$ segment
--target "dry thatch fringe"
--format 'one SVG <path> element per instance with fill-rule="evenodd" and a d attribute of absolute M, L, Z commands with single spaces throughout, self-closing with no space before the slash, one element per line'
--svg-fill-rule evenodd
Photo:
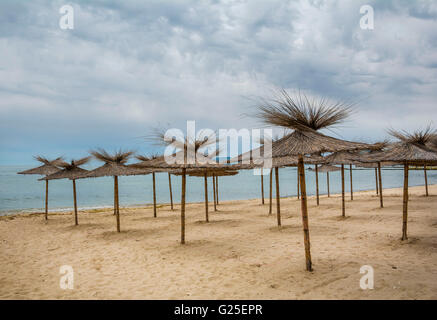
<path fill-rule="evenodd" d="M 433 134 L 430 139 L 430 140 L 427 145 L 428 147 L 437 152 L 437 134 Z"/>
<path fill-rule="evenodd" d="M 37 155 L 35 157 L 34 155 L 34 159 L 46 165 L 53 166 L 59 166 L 59 164 L 63 162 L 63 157 L 59 157 L 53 160 L 49 160 L 43 156 Z"/>
<path fill-rule="evenodd" d="M 254 116 L 267 124 L 297 130 L 303 130 L 312 129 L 316 131 L 322 129 L 334 126 L 341 123 L 350 116 L 354 103 L 337 101 L 333 102 L 326 98 L 308 98 L 304 93 L 298 92 L 295 96 L 291 96 L 286 90 L 281 89 L 277 96 L 269 101 L 265 100 L 258 106 L 258 111 Z"/>
<path fill-rule="evenodd" d="M 220 154 L 221 150 L 217 148 L 211 152 L 208 147 L 219 144 L 219 139 L 217 139 L 216 131 L 206 136 L 204 131 L 200 131 L 196 137 L 173 137 L 171 141 L 165 140 L 165 136 L 166 130 L 157 128 L 152 130 L 152 134 L 147 137 L 156 143 L 156 144 L 165 146 L 172 145 L 178 150 L 182 151 L 188 148 L 193 148 L 195 153 L 196 157 L 203 157 L 210 160 Z M 204 139 L 198 139 L 198 136 L 204 136 Z M 201 151 L 209 151 L 207 155 Z"/>
<path fill-rule="evenodd" d="M 70 163 L 63 161 L 58 164 L 59 167 L 61 167 L 66 170 L 72 170 L 76 168 L 89 162 L 91 158 L 89 155 L 88 157 L 86 157 L 76 160 L 72 159 Z"/>
<path fill-rule="evenodd" d="M 391 143 L 390 142 L 388 139 L 382 141 L 373 143 L 374 144 L 369 144 L 368 150 L 362 150 L 356 152 L 360 153 L 370 153 L 382 151 L 388 147 L 389 147 Z"/>
<path fill-rule="evenodd" d="M 387 130 L 389 134 L 404 143 L 410 144 L 414 144 L 422 146 L 426 146 L 430 144 L 434 143 L 437 134 L 437 130 L 433 129 L 430 124 L 424 129 L 419 129 L 411 133 L 404 130 L 397 130 L 391 129 Z"/>
<path fill-rule="evenodd" d="M 135 158 L 140 161 L 145 162 L 153 160 L 155 160 L 162 157 L 161 155 L 156 154 L 153 154 L 149 155 L 136 155 Z"/>
<path fill-rule="evenodd" d="M 380 151 L 384 149 L 389 146 L 390 142 L 387 140 L 382 140 L 384 141 L 374 143 L 370 145 L 369 150 L 374 151 Z"/>
<path fill-rule="evenodd" d="M 90 151 L 90 155 L 91 153 L 96 159 L 106 163 L 109 164 L 123 164 L 127 163 L 127 162 L 134 153 L 133 151 L 123 151 L 121 150 L 117 151 L 112 155 L 108 153 L 103 149 L 99 148 L 100 149 Z"/>
<path fill-rule="evenodd" d="M 209 135 L 204 137 L 204 139 L 199 139 L 196 137 L 174 137 L 169 141 L 165 139 L 165 134 L 167 130 L 160 128 L 154 128 L 152 132 L 146 139 L 155 143 L 162 146 L 167 146 L 173 144 L 176 148 L 183 151 L 185 147 L 190 146 L 194 146 L 195 153 L 202 148 L 215 144 L 219 142 L 217 139 L 212 139 L 215 135 L 217 138 L 216 132 L 214 132 Z M 204 131 L 200 131 L 198 135 L 204 136 Z"/>

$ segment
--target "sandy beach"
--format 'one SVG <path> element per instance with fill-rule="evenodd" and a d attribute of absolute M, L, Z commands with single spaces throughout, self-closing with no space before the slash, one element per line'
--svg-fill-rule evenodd
<path fill-rule="evenodd" d="M 153 218 L 153 208 L 121 208 L 121 234 L 115 231 L 115 218 L 110 210 L 79 212 L 79 226 L 74 226 L 72 213 L 51 213 L 47 222 L 42 215 L 20 215 L 0 217 L 0 299 L 437 299 L 437 185 L 432 185 L 429 198 L 424 196 L 424 187 L 410 187 L 408 241 L 401 242 L 402 210 L 402 192 L 401 188 L 384 190 L 385 209 L 380 209 L 375 191 L 356 192 L 352 202 L 347 194 L 346 218 L 341 218 L 341 199 L 339 195 L 321 196 L 319 208 L 314 198 L 309 198 L 309 217 L 314 273 L 305 272 L 302 224 L 299 203 L 296 198 L 281 198 L 282 228 L 277 228 L 275 205 L 272 215 L 268 215 L 268 198 L 264 206 L 259 199 L 240 201 L 221 202 L 217 212 L 210 211 L 210 223 L 204 223 L 204 203 L 187 205 L 186 245 L 180 245 L 180 220 L 179 205 L 172 212 L 168 206 L 158 208 L 158 218 Z M 374 268 L 374 290 L 360 289 L 360 268 L 365 264 Z M 65 264 L 74 269 L 74 290 L 60 289 L 60 268 Z"/>

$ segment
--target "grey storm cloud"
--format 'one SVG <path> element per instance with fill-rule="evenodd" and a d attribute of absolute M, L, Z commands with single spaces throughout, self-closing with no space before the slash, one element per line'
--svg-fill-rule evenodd
<path fill-rule="evenodd" d="M 35 153 L 79 155 L 96 146 L 111 148 L 125 147 L 144 151 L 151 147 L 141 137 L 158 125 L 184 128 L 186 120 L 196 120 L 198 128 L 236 128 L 257 126 L 254 120 L 240 116 L 253 106 L 255 97 L 270 95 L 272 88 L 300 89 L 335 99 L 351 99 L 358 102 L 353 118 L 337 134 L 345 138 L 374 140 L 384 138 L 388 127 L 411 129 L 424 126 L 437 118 L 437 3 L 433 1 L 350 1 L 344 0 L 260 1 L 72 1 L 1 1 L 0 9 L 0 163 L 24 163 Z M 74 30 L 59 29 L 60 7 L 68 3 L 74 7 Z M 375 30 L 360 29 L 360 6 L 370 4 L 375 12 Z"/>

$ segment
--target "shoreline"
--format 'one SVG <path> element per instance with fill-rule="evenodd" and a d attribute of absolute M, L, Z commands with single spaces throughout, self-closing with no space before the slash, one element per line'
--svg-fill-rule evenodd
<path fill-rule="evenodd" d="M 9 217 L 43 215 L 44 213 L 44 208 L 37 209 L 14 209 L 10 211 L 0 211 L 0 220 Z M 82 207 L 78 207 L 78 212 L 104 212 L 113 208 L 113 206 L 109 205 L 108 206 Z M 54 215 L 71 214 L 75 208 L 72 207 L 65 208 L 54 208 L 48 210 L 48 215 Z M 120 209 L 146 209 L 153 208 L 153 203 L 148 204 L 132 204 L 124 206 L 120 206 Z M 223 203 L 239 201 L 253 201 L 262 198 L 250 198 L 246 199 L 226 200 L 220 200 L 220 203 Z M 371 189 L 361 190 L 357 189 L 352 193 L 356 194 L 372 192 L 372 191 L 376 193 L 376 189 Z M 169 207 L 171 203 L 158 203 L 157 208 Z M 281 199 L 296 198 L 297 195 L 280 196 Z M 205 203 L 202 201 L 187 202 L 187 200 L 186 204 L 198 204 Z M 410 185 L 409 188 L 422 187 L 426 188 L 425 185 Z M 268 203 L 268 190 L 265 189 L 265 199 L 267 205 Z M 341 196 L 341 193 L 330 193 L 331 197 Z M 401 186 L 400 187 L 388 188 L 382 190 L 385 191 L 402 188 Z M 312 199 L 316 197 L 315 195 L 308 195 L 307 198 Z M 324 193 L 319 195 L 320 198 L 328 196 Z M 428 187 L 437 186 L 437 184 L 428 184 Z M 350 194 L 347 190 L 345 193 L 346 197 Z M 273 203 L 275 203 L 275 197 L 273 194 Z M 174 205 L 176 206 L 180 203 L 174 202 Z M 211 198 L 209 202 L 213 202 Z"/>

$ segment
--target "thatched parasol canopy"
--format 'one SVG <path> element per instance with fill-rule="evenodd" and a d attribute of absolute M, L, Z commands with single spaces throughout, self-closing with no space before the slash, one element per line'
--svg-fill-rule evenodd
<path fill-rule="evenodd" d="M 79 167 L 81 165 L 85 164 L 89 161 L 91 157 L 85 157 L 78 160 L 73 160 L 69 163 L 62 161 L 58 163 L 59 167 L 63 168 L 63 169 L 39 180 L 43 180 L 68 179 L 72 180 L 73 186 L 74 213 L 75 225 L 78 225 L 77 205 L 76 188 L 76 179 L 88 173 L 88 171 Z"/>
<path fill-rule="evenodd" d="M 119 205 L 118 190 L 118 176 L 134 175 L 138 175 L 147 174 L 149 171 L 137 168 L 126 165 L 126 164 L 133 155 L 135 153 L 132 151 L 124 151 L 120 150 L 112 154 L 110 154 L 101 148 L 96 150 L 90 152 L 96 159 L 106 163 L 102 166 L 90 171 L 83 175 L 79 177 L 80 179 L 85 178 L 97 177 L 112 176 L 114 177 L 114 212 L 116 216 L 117 230 L 120 233 Z"/>
<path fill-rule="evenodd" d="M 273 158 L 277 157 L 306 155 L 315 154 L 319 154 L 327 152 L 332 152 L 356 150 L 371 149 L 371 145 L 364 143 L 353 142 L 342 140 L 324 135 L 310 128 L 302 129 L 302 128 L 295 131 L 272 144 L 272 154 Z"/>
<path fill-rule="evenodd" d="M 218 176 L 232 176 L 236 175 L 240 172 L 236 170 L 227 170 L 219 169 L 221 170 L 195 169 L 187 169 L 186 174 L 190 176 L 197 177 L 204 177 L 206 172 L 207 177 Z M 176 175 L 180 175 L 183 173 L 180 171 L 176 172 L 178 173 L 173 173 Z"/>
<path fill-rule="evenodd" d="M 45 175 L 49 175 L 54 173 L 60 170 L 58 166 L 61 161 L 62 163 L 62 157 L 59 157 L 53 160 L 49 160 L 44 157 L 40 156 L 35 156 L 34 158 L 38 161 L 44 164 L 41 166 L 23 171 L 19 172 L 16 173 L 21 174 L 26 174 Z"/>
<path fill-rule="evenodd" d="M 152 179 L 153 201 L 153 209 L 154 217 L 157 218 L 157 209 L 156 186 L 156 181 L 155 172 L 168 172 L 169 182 L 169 188 L 171 208 L 173 211 L 173 201 L 171 183 L 171 175 L 176 170 L 171 170 L 155 168 L 149 168 L 148 165 L 157 161 L 164 157 L 157 155 L 135 155 L 136 159 L 140 161 L 139 163 L 135 163 L 129 166 L 133 168 L 140 170 L 144 170 L 144 172 L 148 172 L 152 174 Z"/>
<path fill-rule="evenodd" d="M 389 145 L 378 152 L 371 153 L 363 157 L 362 161 L 367 163 L 372 162 L 382 162 L 386 163 L 389 162 L 413 165 L 436 164 L 437 162 L 437 154 L 433 149 L 435 139 L 437 132 L 429 126 L 424 130 L 418 130 L 412 133 L 409 133 L 405 131 L 397 131 L 392 129 L 388 130 L 389 134 L 398 139 L 398 142 Z"/>
<path fill-rule="evenodd" d="M 386 165 L 388 163 L 392 164 L 397 163 L 406 163 L 410 165 L 422 165 L 426 164 L 433 165 L 437 164 L 437 153 L 425 145 L 420 145 L 420 144 L 401 141 L 401 142 L 391 144 L 391 145 L 384 150 L 374 154 L 365 156 L 360 160 L 363 162 L 381 162 Z"/>
<path fill-rule="evenodd" d="M 301 195 L 302 215 L 304 234 L 306 269 L 311 272 L 312 268 L 310 247 L 306 192 L 304 162 L 304 156 L 314 154 L 320 155 L 326 152 L 332 152 L 368 149 L 372 146 L 367 144 L 347 141 L 338 139 L 321 134 L 319 130 L 332 127 L 344 121 L 350 115 L 352 103 L 332 102 L 325 98 L 316 99 L 308 97 L 304 94 L 299 93 L 295 96 L 290 96 L 285 90 L 281 90 L 276 97 L 269 101 L 263 100 L 258 108 L 258 112 L 254 115 L 265 124 L 286 128 L 295 131 L 272 143 L 272 157 L 293 156 L 298 156 L 298 165 Z"/>
<path fill-rule="evenodd" d="M 219 164 L 212 159 L 218 155 L 219 150 L 215 149 L 213 152 L 209 152 L 211 148 L 219 142 L 215 139 L 213 134 L 200 134 L 195 137 L 191 136 L 182 137 L 178 136 L 174 136 L 169 140 L 166 139 L 166 135 L 164 130 L 155 130 L 151 137 L 156 144 L 167 146 L 172 145 L 175 149 L 172 154 L 167 157 L 162 156 L 157 158 L 152 161 L 148 161 L 136 164 L 137 166 L 152 169 L 180 169 L 182 178 L 181 195 L 181 244 L 185 244 L 185 220 L 186 188 L 186 181 L 187 169 L 210 169 L 229 168 L 229 165 Z M 207 203 L 207 192 L 205 192 L 205 197 L 206 212 L 208 212 Z M 202 151 L 208 151 L 208 155 L 202 154 Z M 205 182 L 205 191 L 208 185 Z"/>
<path fill-rule="evenodd" d="M 120 176 L 141 175 L 145 175 L 150 173 L 153 171 L 139 168 L 132 165 L 127 165 L 120 163 L 105 163 L 105 164 L 95 169 L 90 171 L 84 175 L 78 178 L 92 178 L 108 176 Z"/>
<path fill-rule="evenodd" d="M 354 165 L 358 168 L 370 168 L 370 169 L 374 168 L 378 168 L 378 163 L 376 162 L 372 163 L 358 162 Z M 392 162 L 386 161 L 382 163 L 381 166 L 385 167 L 389 167 L 399 164 L 396 162 Z"/>
<path fill-rule="evenodd" d="M 59 162 L 58 165 L 61 169 L 54 173 L 40 179 L 38 180 L 44 180 L 67 179 L 72 179 L 70 180 L 76 179 L 87 174 L 89 171 L 78 167 L 90 161 L 90 157 L 85 157 L 78 160 L 73 160 L 69 163 L 62 161 Z"/>
<path fill-rule="evenodd" d="M 326 164 L 319 167 L 318 166 L 318 171 L 321 172 L 331 172 L 340 171 L 341 169 L 341 168 L 336 166 L 328 165 L 327 166 Z M 315 171 L 314 169 L 310 168 L 308 170 Z"/>
<path fill-rule="evenodd" d="M 429 147 L 433 140 L 437 132 L 429 127 L 425 128 L 427 129 L 421 131 L 419 130 L 412 133 L 401 131 L 389 130 L 390 134 L 400 141 L 390 145 L 382 151 L 367 156 L 363 161 L 372 162 L 387 162 L 387 161 L 400 163 L 404 165 L 404 179 L 403 202 L 403 217 L 402 240 L 406 240 L 407 238 L 408 201 L 408 180 L 409 166 L 412 165 L 421 165 L 420 166 L 433 165 L 437 164 L 437 153 Z"/>
<path fill-rule="evenodd" d="M 49 160 L 44 157 L 40 156 L 34 156 L 34 159 L 42 163 L 43 163 L 43 165 L 38 167 L 23 171 L 17 173 L 20 174 L 25 174 L 44 175 L 48 175 L 53 174 L 58 171 L 61 170 L 58 166 L 61 161 L 62 163 L 62 157 L 59 157 L 53 160 Z M 46 181 L 45 200 L 45 220 L 48 220 L 48 180 L 44 180 Z"/>

